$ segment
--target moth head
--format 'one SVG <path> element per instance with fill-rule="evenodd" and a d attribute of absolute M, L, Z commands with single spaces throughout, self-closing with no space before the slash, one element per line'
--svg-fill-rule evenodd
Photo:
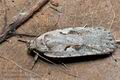
<path fill-rule="evenodd" d="M 27 46 L 29 51 L 30 50 L 36 49 L 34 48 L 36 47 L 35 44 L 34 40 L 30 40 Z"/>
<path fill-rule="evenodd" d="M 40 40 L 36 40 L 38 39 L 34 40 L 31 40 L 28 45 L 28 50 L 33 51 L 31 50 L 36 50 L 40 52 L 44 52 L 48 51 L 48 49 L 46 45 Z"/>

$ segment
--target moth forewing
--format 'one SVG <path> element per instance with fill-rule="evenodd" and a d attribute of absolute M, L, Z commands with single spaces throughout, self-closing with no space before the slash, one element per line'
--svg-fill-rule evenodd
<path fill-rule="evenodd" d="M 30 42 L 30 47 L 31 49 L 35 49 L 41 52 L 43 52 L 43 54 L 49 57 L 55 57 L 59 58 L 72 57 L 84 56 L 93 55 L 98 55 L 109 54 L 114 51 L 117 47 L 116 41 L 115 41 L 114 37 L 113 37 L 111 32 L 102 27 L 90 28 L 92 27 L 74 27 L 76 28 L 71 28 L 59 29 L 48 32 L 45 33 Z"/>

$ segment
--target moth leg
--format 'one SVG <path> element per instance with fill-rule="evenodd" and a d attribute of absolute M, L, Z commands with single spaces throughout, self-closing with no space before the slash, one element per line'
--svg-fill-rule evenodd
<path fill-rule="evenodd" d="M 31 67 L 31 71 L 33 69 L 38 60 L 38 55 L 36 54 L 34 58 L 35 61 L 34 62 L 33 66 Z"/>
<path fill-rule="evenodd" d="M 37 51 L 33 50 L 33 52 L 37 55 L 39 55 L 37 56 L 53 64 L 55 64 L 55 63 L 44 57 L 40 55 L 39 54 Z"/>
<path fill-rule="evenodd" d="M 37 55 L 39 55 L 37 56 L 49 62 L 50 63 L 55 64 L 53 65 L 57 65 L 57 64 L 46 58 L 40 55 L 39 54 L 39 53 L 34 50 L 33 52 Z M 66 69 L 67 68 L 68 69 L 66 65 L 62 62 L 61 64 L 65 67 L 64 68 L 62 67 L 60 68 Z"/>
<path fill-rule="evenodd" d="M 19 39 L 17 41 L 24 43 L 28 43 L 28 41 Z"/>
<path fill-rule="evenodd" d="M 39 37 L 35 35 L 22 33 L 14 32 L 13 35 L 21 37 L 23 36 L 30 37 Z"/>
<path fill-rule="evenodd" d="M 60 67 L 56 69 L 58 69 L 64 73 L 70 75 L 70 76 L 79 77 L 80 77 L 69 72 L 67 69 L 66 71 L 61 70 L 63 69 L 63 67 Z M 39 54 L 37 51 L 33 50 L 34 53 L 36 53 L 38 55 L 38 57 L 40 57 L 45 60 L 55 65 L 58 65 L 55 63 L 51 61 L 50 60 L 40 55 Z M 65 64 L 64 64 L 65 65 Z M 67 72 L 68 71 L 68 72 Z"/>
<path fill-rule="evenodd" d="M 61 63 L 64 68 L 65 66 L 65 69 L 70 70 L 66 64 L 62 62 L 63 63 Z"/>

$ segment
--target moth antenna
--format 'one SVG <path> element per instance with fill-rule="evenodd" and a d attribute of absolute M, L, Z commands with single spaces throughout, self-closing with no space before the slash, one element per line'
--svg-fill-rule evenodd
<path fill-rule="evenodd" d="M 18 39 L 18 41 L 22 42 L 27 44 L 29 42 L 25 40 Z"/>
<path fill-rule="evenodd" d="M 0 57 L 16 65 L 17 67 L 26 72 L 36 75 L 36 76 L 41 78 L 40 75 L 40 74 L 38 74 L 29 70 L 25 68 L 24 68 L 18 64 L 14 61 L 6 57 L 0 55 Z M 43 75 L 41 75 L 41 76 L 42 76 Z"/>
<path fill-rule="evenodd" d="M 37 37 L 39 36 L 28 34 L 22 33 L 18 33 L 16 31 L 13 35 L 23 36 L 30 37 Z"/>
<path fill-rule="evenodd" d="M 69 75 L 69 76 L 78 77 L 80 78 L 80 76 L 75 75 L 69 72 L 68 73 L 68 69 L 67 71 L 61 70 L 64 68 L 62 67 L 58 68 L 56 69 L 58 69 L 62 72 Z M 44 57 L 40 55 L 39 54 L 37 51 L 33 50 L 34 54 L 35 52 L 36 54 L 37 55 L 41 58 L 57 66 L 57 64 Z"/>
<path fill-rule="evenodd" d="M 29 41 L 25 40 L 18 39 L 18 41 L 26 44 L 27 48 L 29 48 L 30 43 L 30 39 Z"/>

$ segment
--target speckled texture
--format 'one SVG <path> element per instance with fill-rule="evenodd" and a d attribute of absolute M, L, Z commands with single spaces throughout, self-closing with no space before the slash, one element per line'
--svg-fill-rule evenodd
<path fill-rule="evenodd" d="M 111 32 L 102 27 L 91 28 L 89 27 L 74 27 L 76 28 L 72 28 L 58 29 L 53 31 L 47 32 L 35 39 L 31 41 L 30 45 L 30 49 L 35 49 L 41 52 L 43 52 L 43 54 L 49 57 L 71 57 L 82 56 L 93 55 L 110 54 L 110 52 L 113 52 L 117 47 L 116 42 L 113 37 Z"/>

